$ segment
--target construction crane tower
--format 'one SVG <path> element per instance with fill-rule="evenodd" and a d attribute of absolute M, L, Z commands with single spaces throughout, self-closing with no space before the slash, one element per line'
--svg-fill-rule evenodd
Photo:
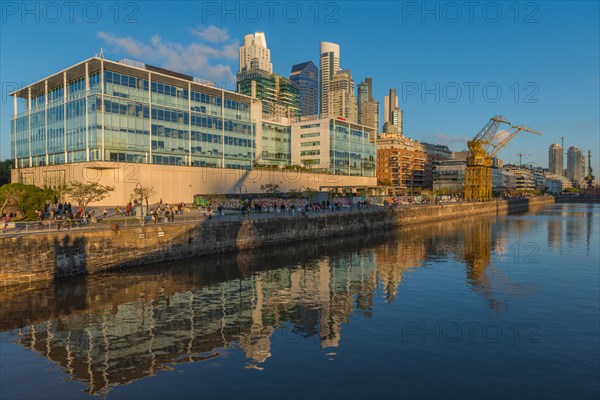
<path fill-rule="evenodd" d="M 524 131 L 540 135 L 540 133 L 531 129 L 524 125 L 513 126 L 506 118 L 501 115 L 495 115 L 486 125 L 472 140 L 468 141 L 468 153 L 465 174 L 465 189 L 464 196 L 465 200 L 488 201 L 492 200 L 492 160 L 501 149 L 512 140 L 517 133 Z M 508 129 L 499 130 L 502 125 L 508 125 Z"/>

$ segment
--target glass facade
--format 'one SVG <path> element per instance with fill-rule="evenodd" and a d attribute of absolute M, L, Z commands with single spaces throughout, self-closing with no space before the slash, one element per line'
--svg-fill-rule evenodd
<path fill-rule="evenodd" d="M 263 121 L 262 126 L 262 157 L 261 164 L 266 165 L 290 165 L 291 161 L 291 125 L 282 125 L 267 121 Z"/>
<path fill-rule="evenodd" d="M 279 75 L 258 69 L 248 70 L 237 74 L 238 93 L 248 96 L 252 96 L 254 91 L 254 96 L 261 100 L 263 108 L 263 114 L 272 117 L 284 117 L 291 118 L 300 116 L 300 100 L 298 88 L 288 79 Z"/>
<path fill-rule="evenodd" d="M 310 116 L 319 114 L 318 108 L 319 106 L 319 92 L 318 69 L 315 64 L 310 61 L 300 64 L 294 65 L 291 72 L 290 79 L 299 90 L 300 111 L 302 116 Z"/>
<path fill-rule="evenodd" d="M 377 150 L 376 145 L 370 142 L 370 132 L 364 129 L 359 125 L 344 123 L 332 119 L 330 122 L 330 172 L 339 175 L 364 176 L 372 177 L 375 176 L 375 166 Z"/>
<path fill-rule="evenodd" d="M 376 134 L 376 130 L 372 128 L 334 118 L 326 118 L 322 119 L 297 122 L 292 125 L 292 164 L 301 165 L 309 168 L 317 172 L 339 175 L 372 177 L 376 177 L 376 166 L 377 146 L 372 141 L 372 136 Z"/>
<path fill-rule="evenodd" d="M 90 90 L 86 92 L 85 75 L 82 68 L 75 70 L 83 73 L 53 87 L 38 89 L 36 94 L 29 96 L 27 87 L 19 93 L 23 111 L 12 118 L 11 129 L 11 149 L 19 167 L 25 167 L 93 160 L 178 165 L 187 165 L 247 169 L 251 168 L 256 152 L 255 138 L 257 130 L 250 116 L 250 99 L 228 92 L 126 66 L 122 64 L 105 61 L 103 75 L 99 67 L 99 60 L 92 59 L 93 64 L 97 69 L 89 73 Z M 57 82 L 48 78 L 45 83 Z M 69 71 L 70 76 L 77 74 Z"/>

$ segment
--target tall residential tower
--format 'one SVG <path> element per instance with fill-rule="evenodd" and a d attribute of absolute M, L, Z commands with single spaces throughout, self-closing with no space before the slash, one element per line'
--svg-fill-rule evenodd
<path fill-rule="evenodd" d="M 242 71 L 254 69 L 258 69 L 272 73 L 273 71 L 272 63 L 270 61 L 270 51 L 267 47 L 265 34 L 262 32 L 257 32 L 253 34 L 249 34 L 244 37 L 244 43 L 239 50 L 239 71 Z"/>
<path fill-rule="evenodd" d="M 372 78 L 368 77 L 362 82 L 358 86 L 358 122 L 363 125 L 379 129 L 379 103 L 372 96 Z"/>
<path fill-rule="evenodd" d="M 386 133 L 390 133 L 394 134 L 403 135 L 403 122 L 402 117 L 403 111 L 399 108 L 398 99 L 396 93 L 396 89 L 392 88 L 389 92 L 389 96 L 384 96 L 384 116 L 383 123 L 384 121 L 383 132 Z"/>
<path fill-rule="evenodd" d="M 238 93 L 257 98 L 262 100 L 263 114 L 267 117 L 277 118 L 282 117 L 288 118 L 300 116 L 299 92 L 297 87 L 287 78 L 274 73 L 270 58 L 270 52 L 266 45 L 266 36 L 261 32 L 244 36 L 244 45 L 239 49 L 240 59 L 240 69 L 236 76 Z"/>
<path fill-rule="evenodd" d="M 585 160 L 583 152 L 575 146 L 571 146 L 567 153 L 567 178 L 572 181 L 574 187 L 580 187 L 584 184 L 585 168 Z"/>
<path fill-rule="evenodd" d="M 340 117 L 353 123 L 358 123 L 358 115 L 356 101 L 354 94 L 354 82 L 351 76 L 350 70 L 344 70 L 337 73 L 332 79 L 329 84 L 328 103 L 328 115 L 335 118 Z"/>
<path fill-rule="evenodd" d="M 320 91 L 319 95 L 320 103 L 320 113 L 328 115 L 330 82 L 341 69 L 340 66 L 340 46 L 337 44 L 326 42 L 320 42 L 320 68 L 319 79 Z"/>
<path fill-rule="evenodd" d="M 557 144 L 552 144 L 549 149 L 548 160 L 549 172 L 558 175 L 563 175 L 563 149 L 561 145 Z"/>

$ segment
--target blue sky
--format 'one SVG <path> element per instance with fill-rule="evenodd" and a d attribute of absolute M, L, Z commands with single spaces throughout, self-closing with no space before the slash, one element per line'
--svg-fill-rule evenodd
<path fill-rule="evenodd" d="M 6 96 L 15 86 L 30 83 L 94 55 L 103 47 L 107 59 L 117 60 L 126 57 L 219 82 L 232 89 L 238 65 L 237 49 L 245 34 L 260 31 L 265 32 L 275 72 L 288 76 L 293 64 L 311 60 L 318 65 L 320 41 L 336 42 L 341 46 L 341 67 L 351 70 L 356 84 L 368 76 L 373 77 L 374 95 L 382 102 L 390 87 L 396 87 L 404 114 L 404 135 L 420 140 L 449 145 L 452 150 L 461 150 L 494 114 L 503 114 L 514 124 L 525 124 L 543 133 L 542 137 L 521 132 L 499 155 L 506 162 L 518 162 L 517 152 L 528 153 L 522 160 L 547 167 L 548 146 L 564 137 L 565 148 L 573 145 L 592 152 L 594 174 L 600 176 L 600 10 L 598 2 L 385 2 L 220 2 L 83 2 L 70 6 L 68 2 L 3 2 L 0 38 L 0 79 L 2 83 L 0 159 L 10 158 L 9 140 L 12 99 Z"/>

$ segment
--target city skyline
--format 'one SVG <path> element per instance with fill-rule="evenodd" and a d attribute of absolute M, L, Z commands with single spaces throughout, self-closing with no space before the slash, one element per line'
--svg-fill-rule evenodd
<path fill-rule="evenodd" d="M 591 150 L 594 171 L 599 171 L 598 110 L 598 27 L 593 18 L 598 12 L 598 4 L 570 3 L 569 8 L 540 3 L 535 23 L 516 22 L 507 5 L 501 20 L 492 23 L 476 13 L 473 23 L 463 19 L 455 23 L 448 22 L 441 11 L 437 23 L 433 15 L 413 15 L 399 5 L 382 3 L 401 15 L 396 33 L 414 33 L 414 42 L 402 47 L 402 57 L 383 52 L 384 46 L 375 42 L 392 28 L 385 24 L 389 16 L 380 13 L 381 23 L 372 25 L 373 30 L 346 34 L 345 29 L 356 15 L 368 16 L 375 11 L 349 3 L 339 3 L 336 23 L 317 25 L 320 29 L 305 29 L 316 24 L 305 9 L 305 18 L 297 23 L 269 24 L 267 20 L 250 23 L 242 18 L 238 21 L 201 15 L 200 21 L 186 15 L 175 28 L 167 28 L 155 23 L 161 12 L 149 3 L 140 3 L 135 25 L 113 22 L 105 11 L 105 22 L 82 24 L 78 31 L 84 40 L 69 44 L 68 57 L 51 57 L 64 49 L 65 43 L 54 42 L 52 46 L 41 46 L 37 41 L 42 30 L 48 39 L 62 36 L 74 26 L 66 19 L 56 22 L 41 20 L 28 25 L 27 19 L 6 15 L 1 42 L 3 66 L 2 75 L 3 89 L 0 158 L 10 158 L 10 124 L 11 106 L 7 93 L 38 80 L 79 60 L 91 56 L 103 46 L 109 59 L 130 58 L 212 80 L 226 82 L 237 69 L 239 48 L 245 35 L 261 30 L 267 36 L 274 71 L 286 76 L 293 65 L 307 61 L 319 64 L 317 47 L 322 40 L 338 44 L 343 52 L 342 68 L 351 70 L 356 83 L 372 76 L 374 97 L 379 103 L 390 88 L 396 88 L 404 115 L 405 135 L 413 139 L 449 145 L 453 151 L 461 151 L 490 116 L 500 113 L 542 132 L 542 138 L 520 135 L 499 154 L 507 162 L 517 163 L 517 155 L 522 149 L 533 155 L 522 161 L 547 167 L 548 146 L 565 135 L 565 148 L 575 145 L 585 152 Z M 512 44 L 506 48 L 518 61 L 503 61 L 491 44 L 500 36 Z M 474 90 L 474 102 L 466 99 L 468 82 L 479 83 L 473 87 L 479 89 L 486 85 L 491 90 L 487 99 L 482 99 L 481 90 Z M 6 38 L 24 26 L 29 27 L 16 44 Z M 504 95 L 495 103 L 490 93 L 499 85 Z M 569 42 L 587 43 L 578 47 L 580 51 L 569 48 Z M 462 97 L 455 101 L 455 88 L 462 88 Z M 431 61 L 440 57 L 444 59 L 443 68 Z M 566 21 L 555 34 L 554 22 Z M 290 42 L 299 32 L 303 32 L 300 40 Z M 477 39 L 471 37 L 471 29 L 478 31 Z M 21 52 L 23 45 L 36 51 Z M 554 35 L 561 35 L 562 40 L 552 41 Z M 233 81 L 226 89 L 235 90 Z M 431 47 L 423 52 L 425 42 Z M 479 56 L 473 51 L 482 48 Z M 493 63 L 495 56 L 502 62 Z M 536 53 L 528 56 L 533 47 Z M 564 56 L 556 60 L 558 52 Z"/>

